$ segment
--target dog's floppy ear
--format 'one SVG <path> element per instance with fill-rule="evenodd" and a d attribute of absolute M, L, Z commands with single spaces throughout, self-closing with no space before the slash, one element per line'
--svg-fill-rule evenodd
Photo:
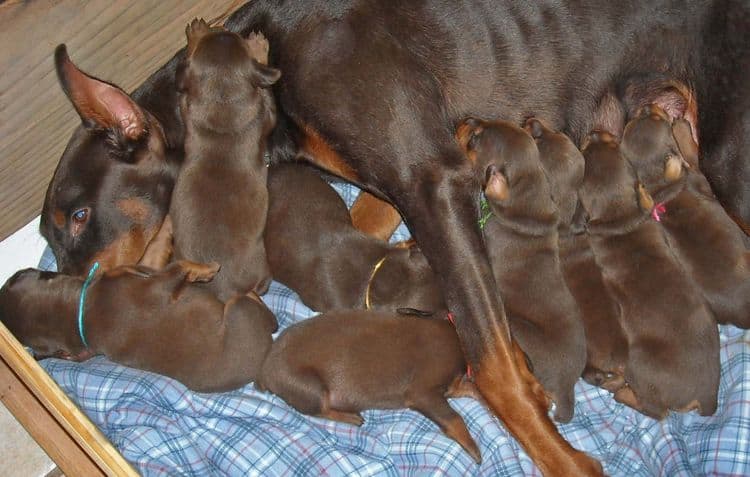
<path fill-rule="evenodd" d="M 686 119 L 680 118 L 674 121 L 672 127 L 673 136 L 684 159 L 688 166 L 697 170 L 699 167 L 699 152 L 697 143 L 693 139 L 691 127 L 690 123 Z"/>
<path fill-rule="evenodd" d="M 84 73 L 75 66 L 68 56 L 65 44 L 60 44 L 55 51 L 55 64 L 57 73 L 61 86 L 75 108 L 85 125 L 119 130 L 126 139 L 137 140 L 146 132 L 146 116 L 139 106 L 125 92 L 115 85 L 94 78 Z"/>
<path fill-rule="evenodd" d="M 643 185 L 642 183 L 638 182 L 636 186 L 638 198 L 638 202 L 643 211 L 651 211 L 654 206 L 654 200 Z"/>
<path fill-rule="evenodd" d="M 506 201 L 509 197 L 510 192 L 507 177 L 494 165 L 489 165 L 486 171 L 486 178 L 484 190 L 485 195 L 489 200 L 499 202 Z"/>
<path fill-rule="evenodd" d="M 187 39 L 187 56 L 192 56 L 200 41 L 205 35 L 211 31 L 210 26 L 202 19 L 195 18 L 187 25 L 185 31 Z"/>
<path fill-rule="evenodd" d="M 677 155 L 669 154 L 666 158 L 664 170 L 664 179 L 669 182 L 673 182 L 677 180 L 682 176 L 683 172 L 683 165 L 685 162 L 683 158 Z"/>

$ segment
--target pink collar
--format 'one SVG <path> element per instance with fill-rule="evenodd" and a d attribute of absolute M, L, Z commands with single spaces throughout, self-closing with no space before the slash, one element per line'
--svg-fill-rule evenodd
<path fill-rule="evenodd" d="M 651 216 L 655 221 L 660 222 L 661 222 L 661 216 L 666 213 L 666 208 L 665 203 L 661 202 L 661 203 L 656 204 L 653 208 L 651 212 Z"/>

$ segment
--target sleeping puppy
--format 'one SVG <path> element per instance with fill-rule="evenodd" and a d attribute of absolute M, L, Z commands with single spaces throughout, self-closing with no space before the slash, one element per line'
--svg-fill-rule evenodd
<path fill-rule="evenodd" d="M 583 378 L 589 383 L 614 392 L 624 384 L 624 371 L 627 360 L 627 343 L 618 317 L 619 313 L 617 305 L 607 291 L 602 280 L 601 270 L 597 266 L 586 235 L 580 222 L 581 210 L 578 198 L 578 190 L 583 180 L 585 162 L 582 154 L 570 139 L 563 133 L 552 131 L 537 119 L 532 118 L 526 121 L 526 129 L 536 141 L 540 159 L 551 185 L 553 199 L 559 211 L 558 240 L 560 261 L 565 281 L 578 305 L 585 330 L 587 357 Z"/>
<path fill-rule="evenodd" d="M 463 379 L 466 365 L 454 328 L 447 319 L 431 319 L 402 315 L 394 312 L 338 310 L 305 320 L 285 329 L 274 343 L 262 368 L 259 386 L 276 394 L 300 412 L 360 426 L 363 422 L 360 410 L 411 408 L 437 423 L 445 434 L 460 444 L 478 464 L 482 462 L 480 452 L 460 415 L 451 408 L 445 397 L 478 396 L 472 385 Z"/>
<path fill-rule="evenodd" d="M 446 310 L 446 306 L 435 275 L 421 252 L 414 246 L 392 246 L 383 241 L 367 236 L 353 227 L 349 212 L 340 196 L 311 167 L 299 164 L 279 164 L 270 166 L 268 180 L 269 205 L 265 236 L 265 246 L 274 279 L 296 291 L 307 306 L 318 311 L 337 309 L 366 308 L 395 310 L 402 307 L 428 311 Z"/>
<path fill-rule="evenodd" d="M 274 101 L 269 88 L 280 78 L 280 71 L 263 65 L 268 49 L 267 41 L 261 35 L 253 35 L 247 40 L 222 28 L 211 28 L 203 21 L 194 20 L 186 29 L 188 44 L 185 59 L 177 70 L 177 87 L 180 94 L 180 110 L 185 126 L 185 160 L 174 189 L 169 214 L 173 222 L 174 257 L 206 262 L 213 261 L 220 263 L 222 269 L 208 286 L 222 300 L 251 291 L 264 294 L 271 279 L 263 241 L 267 210 L 266 169 L 263 159 L 267 138 L 275 124 L 276 116 Z"/>
<path fill-rule="evenodd" d="M 635 174 L 612 136 L 604 132 L 591 133 L 583 151 L 586 163 L 584 180 L 579 191 L 581 203 L 588 217 L 587 232 L 596 261 L 602 271 L 605 286 L 619 305 L 621 322 L 628 344 L 628 358 L 625 374 L 626 385 L 615 392 L 615 398 L 654 418 L 661 419 L 671 410 L 684 411 L 696 409 L 703 415 L 715 413 L 719 378 L 719 345 L 718 332 L 713 316 L 692 281 L 688 278 L 668 247 L 659 224 L 650 218 L 653 201 L 643 187 L 637 183 Z"/>
<path fill-rule="evenodd" d="M 728 216 L 711 191 L 710 186 L 698 167 L 697 146 L 691 136 L 689 123 L 683 120 L 672 121 L 658 106 L 652 105 L 641 110 L 640 114 L 627 124 L 622 144 L 623 153 L 635 168 L 640 179 L 657 204 L 653 214 L 663 227 L 669 244 L 691 277 L 697 284 L 719 323 L 730 324 L 743 328 L 750 328 L 750 256 L 744 242 L 744 234 Z"/>
<path fill-rule="evenodd" d="M 539 152 L 531 136 L 524 130 L 504 121 L 486 121 L 469 118 L 460 124 L 457 133 L 458 141 L 477 169 L 491 213 L 482 230 L 496 282 L 508 316 L 512 334 L 529 358 L 535 375 L 556 404 L 555 418 L 564 423 L 572 419 L 574 402 L 573 387 L 583 371 L 586 360 L 586 345 L 584 331 L 578 307 L 563 278 L 558 255 L 558 210 L 551 198 L 550 187 L 539 158 Z"/>
<path fill-rule="evenodd" d="M 9 279 L 0 291 L 0 319 L 21 343 L 32 348 L 37 356 L 57 356 L 79 361 L 100 353 L 118 363 L 172 377 L 194 390 L 202 392 L 222 391 L 237 388 L 257 378 L 263 361 L 272 343 L 271 335 L 277 328 L 275 317 L 259 299 L 240 296 L 227 303 L 219 301 L 212 293 L 194 283 L 211 280 L 218 270 L 218 264 L 203 265 L 185 261 L 177 261 L 160 271 L 139 267 L 119 267 L 92 277 L 90 282 L 78 277 L 31 269 L 21 270 Z M 79 312 L 79 300 L 85 304 Z"/>

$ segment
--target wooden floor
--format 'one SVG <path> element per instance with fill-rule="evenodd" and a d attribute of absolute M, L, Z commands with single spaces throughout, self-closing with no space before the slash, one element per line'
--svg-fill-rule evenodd
<path fill-rule="evenodd" d="M 210 21 L 224 16 L 243 2 L 236 0 L 36 0 L 26 1 L 10 0 L 0 3 L 0 150 L 0 242 L 39 214 L 47 186 L 68 139 L 80 120 L 58 85 L 53 63 L 53 52 L 58 43 L 66 43 L 72 60 L 83 70 L 97 77 L 117 84 L 130 92 L 185 44 L 184 27 L 192 18 L 201 17 Z M 100 433 L 0 324 L 0 399 L 66 475 L 135 475 L 131 468 Z"/>
<path fill-rule="evenodd" d="M 47 0 L 11 1 L 0 3 L 0 135 L 0 241 L 39 214 L 46 188 L 70 134 L 80 121 L 58 85 L 53 65 L 53 51 L 57 44 L 66 42 L 71 59 L 86 72 L 119 85 L 130 92 L 185 44 L 184 28 L 188 21 L 196 17 L 215 19 L 240 3 L 236 0 Z"/>

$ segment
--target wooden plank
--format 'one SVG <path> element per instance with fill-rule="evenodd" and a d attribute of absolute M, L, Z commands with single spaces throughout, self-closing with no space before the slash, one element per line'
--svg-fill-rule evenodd
<path fill-rule="evenodd" d="M 96 476 L 105 475 L 95 462 L 87 455 L 75 441 L 62 427 L 7 365 L 4 360 L 0 360 L 0 400 L 10 411 L 46 453 L 62 470 L 66 475 Z"/>
<path fill-rule="evenodd" d="M 140 0 L 135 2 L 123 0 L 34 0 L 30 1 L 0 3 L 0 69 L 3 73 L 0 77 L 0 241 L 39 214 L 47 186 L 70 135 L 80 121 L 58 85 L 53 62 L 53 51 L 57 44 L 66 42 L 71 59 L 84 71 L 117 84 L 127 91 L 132 91 L 185 44 L 184 27 L 194 17 L 213 19 L 238 5 L 237 0 Z"/>
<path fill-rule="evenodd" d="M 106 475 L 127 476 L 134 476 L 138 475 L 129 464 L 98 429 L 68 397 L 13 336 L 4 325 L 0 324 L 0 355 L 2 359 L 39 402 L 52 416 L 98 468 Z M 93 475 L 88 473 L 75 472 L 67 475 Z M 85 465 L 82 459 L 75 460 L 75 465 Z M 20 422 L 26 417 L 22 414 L 18 417 Z M 56 461 L 61 467 L 63 463 Z M 24 405 L 32 406 L 29 402 Z"/>

